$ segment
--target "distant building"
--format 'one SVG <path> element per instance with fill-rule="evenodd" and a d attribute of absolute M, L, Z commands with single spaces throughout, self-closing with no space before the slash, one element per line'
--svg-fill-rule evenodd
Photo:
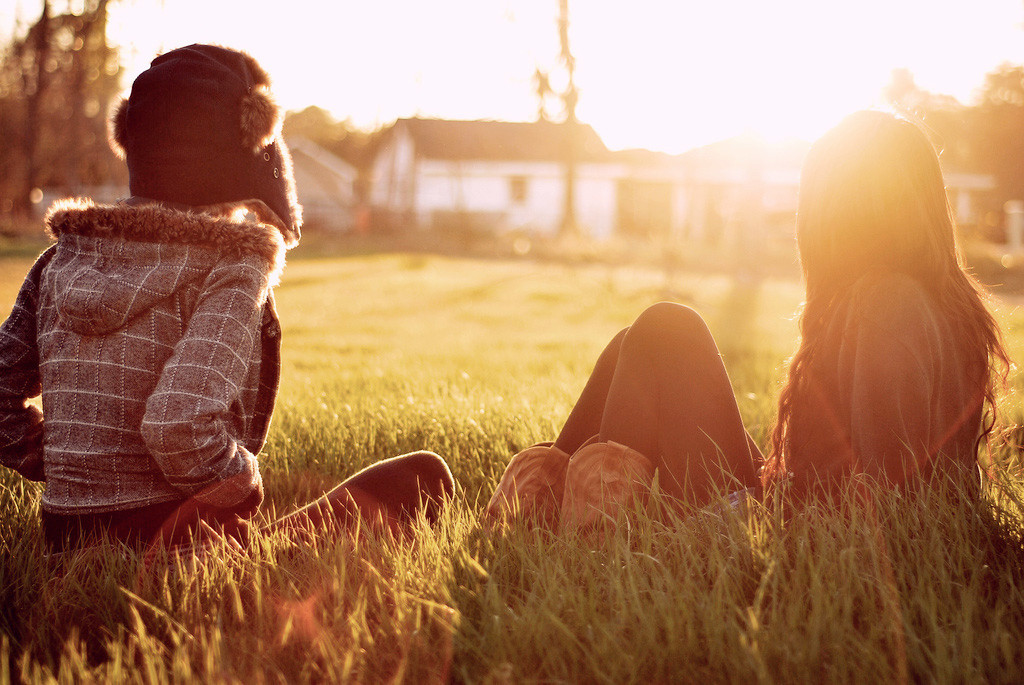
<path fill-rule="evenodd" d="M 303 216 L 307 227 L 331 230 L 347 230 L 353 227 L 357 205 L 355 190 L 358 174 L 356 167 L 305 138 L 289 137 L 287 143 L 291 153 L 298 200 L 303 207 Z M 81 186 L 70 188 L 47 188 L 40 194 L 38 202 L 34 205 L 37 215 L 41 217 L 55 200 L 70 196 L 90 197 L 98 203 L 112 203 L 129 196 L 128 186 L 106 185 L 102 186 Z"/>
<path fill-rule="evenodd" d="M 734 244 L 751 239 L 791 238 L 796 214 L 801 165 L 809 147 L 807 142 L 795 139 L 770 141 L 748 134 L 723 140 L 691 150 L 679 156 L 679 163 L 683 171 L 681 219 L 679 223 L 683 237 L 714 243 Z"/>
<path fill-rule="evenodd" d="M 811 144 L 802 140 L 765 141 L 753 136 L 743 135 L 714 143 L 686 152 L 678 157 L 685 172 L 684 192 L 678 198 L 683 207 L 676 207 L 685 217 L 681 224 L 687 237 L 734 242 L 746 235 L 751 227 L 759 230 L 759 235 L 790 237 L 795 227 L 801 167 Z M 978 208 L 981 198 L 995 189 L 995 179 L 992 175 L 960 172 L 946 169 L 944 175 L 947 192 L 958 224 L 966 226 L 978 223 Z"/>
<path fill-rule="evenodd" d="M 580 141 L 576 169 L 575 211 L 577 223 L 588 236 L 601 239 L 617 236 L 645 239 L 681 239 L 756 249 L 759 241 L 776 237 L 791 240 L 796 213 L 800 171 L 810 143 L 798 140 L 766 141 L 752 135 L 737 136 L 676 155 L 641 150 L 609 151 L 590 126 L 579 125 Z M 413 228 L 464 226 L 499 232 L 518 231 L 536 235 L 554 235 L 563 220 L 565 125 L 548 122 L 460 121 L 413 118 L 398 120 L 383 133 L 370 167 L 370 203 L 377 215 L 397 226 Z M 947 179 L 951 200 L 960 222 L 974 222 L 975 196 L 994 187 L 991 176 L 949 173 Z"/>
<path fill-rule="evenodd" d="M 948 196 L 958 223 L 962 226 L 973 226 L 982 222 L 980 207 L 984 204 L 982 199 L 994 192 L 997 187 L 995 177 L 987 174 L 971 173 L 964 173 L 953 171 L 945 171 L 944 176 Z"/>
<path fill-rule="evenodd" d="M 542 122 L 462 121 L 412 118 L 399 120 L 384 132 L 370 169 L 370 202 L 377 214 L 403 226 L 424 228 L 459 223 L 485 227 L 498 231 L 517 231 L 548 235 L 556 233 L 563 221 L 566 130 L 565 124 Z M 575 210 L 577 223 L 594 237 L 607 237 L 613 231 L 616 178 L 622 173 L 591 126 L 580 124 L 576 172 Z"/>
<path fill-rule="evenodd" d="M 564 164 L 565 126 L 549 122 L 457 121 L 413 118 L 401 119 L 384 132 L 370 169 L 371 188 L 370 201 L 377 213 L 402 226 L 421 228 L 465 223 L 495 231 L 518 231 L 538 235 L 554 235 L 561 225 L 564 211 L 565 168 Z M 737 241 L 740 230 L 779 214 L 793 216 L 800 161 L 807 145 L 779 156 L 742 137 L 676 156 L 644 150 L 610 152 L 590 126 L 580 125 L 580 142 L 576 168 L 575 216 L 585 234 L 600 239 L 618 236 L 644 239 L 677 237 L 714 241 Z"/>
<path fill-rule="evenodd" d="M 303 217 L 307 227 L 331 230 L 350 230 L 354 225 L 357 208 L 356 188 L 358 173 L 356 167 L 304 137 L 289 137 L 286 141 L 291 154 L 298 199 L 303 208 Z"/>
<path fill-rule="evenodd" d="M 364 178 L 356 166 L 302 137 L 288 137 L 299 197 L 307 227 L 334 230 L 365 228 L 367 204 L 380 224 L 406 228 L 452 227 L 491 232 L 519 232 L 531 235 L 556 235 L 564 216 L 566 125 L 544 122 L 459 121 L 413 118 L 399 120 L 382 132 L 365 173 L 369 181 L 369 193 L 356 192 Z M 775 237 L 790 240 L 794 226 L 801 167 L 810 144 L 796 140 L 770 142 L 745 134 L 674 155 L 644 150 L 609 151 L 590 125 L 578 126 L 575 202 L 575 220 L 584 234 L 594 238 L 674 239 L 757 248 L 758 241 Z M 983 222 L 978 209 L 996 188 L 994 176 L 945 170 L 947 189 L 957 221 L 964 227 Z M 112 202 L 129 195 L 124 185 L 44 189 L 33 206 L 40 217 L 55 199 L 72 195 L 92 197 L 98 202 Z"/>

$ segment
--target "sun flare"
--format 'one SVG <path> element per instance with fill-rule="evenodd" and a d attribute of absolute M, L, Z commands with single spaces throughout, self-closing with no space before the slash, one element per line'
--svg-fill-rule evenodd
<path fill-rule="evenodd" d="M 592 125 L 612 149 L 639 147 L 676 152 L 748 131 L 770 138 L 814 138 L 852 110 L 877 104 L 893 68 L 910 68 L 921 87 L 968 101 L 987 71 L 1004 61 L 1024 62 L 1024 42 L 1019 34 L 1024 8 L 1017 0 L 994 0 L 958 6 L 913 0 L 867 0 L 854 6 L 803 0 L 763 3 L 747 0 L 700 4 L 637 0 L 631 3 L 570 2 L 570 44 L 576 60 L 580 119 Z M 433 4 L 394 0 L 372 3 L 324 5 L 307 0 L 296 0 L 268 14 L 239 11 L 239 3 L 137 0 L 111 6 L 110 38 L 121 45 L 127 68 L 126 86 L 158 51 L 197 41 L 224 44 L 253 52 L 274 76 L 277 98 L 290 110 L 316 104 L 362 127 L 374 128 L 400 117 L 419 115 L 455 119 L 531 120 L 538 110 L 532 78 L 536 68 L 549 72 L 558 87 L 557 2 L 445 0 Z"/>

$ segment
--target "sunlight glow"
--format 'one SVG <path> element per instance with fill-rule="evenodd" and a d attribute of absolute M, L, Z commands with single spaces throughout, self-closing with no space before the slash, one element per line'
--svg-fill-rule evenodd
<path fill-rule="evenodd" d="M 610 148 L 643 147 L 675 152 L 745 132 L 757 132 L 769 138 L 814 137 L 851 110 L 876 104 L 893 68 L 909 67 L 921 87 L 968 101 L 986 73 L 1002 61 L 1024 62 L 1023 6 L 1018 0 L 936 3 L 925 0 L 865 0 L 855 4 L 816 0 L 728 0 L 701 4 L 640 0 L 630 2 L 570 1 L 572 49 L 576 57 L 580 120 L 592 124 Z M 535 67 L 551 71 L 558 84 L 557 1 L 390 0 L 368 3 L 325 3 L 297 0 L 271 8 L 246 2 L 127 0 L 111 6 L 110 37 L 122 46 L 129 69 L 126 86 L 158 51 L 201 40 L 249 50 L 274 75 L 277 98 L 290 110 L 316 104 L 362 127 L 380 126 L 402 116 L 531 120 L 537 109 L 532 80 Z"/>

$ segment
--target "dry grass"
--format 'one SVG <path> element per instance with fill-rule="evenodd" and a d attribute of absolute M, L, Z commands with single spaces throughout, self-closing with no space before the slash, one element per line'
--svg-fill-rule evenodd
<path fill-rule="evenodd" d="M 262 463 L 269 496 L 264 516 L 289 508 L 376 459 L 415 449 L 432 449 L 448 458 L 461 490 L 440 526 L 419 525 L 411 543 L 367 536 L 357 547 L 344 540 L 296 547 L 281 539 L 265 539 L 244 558 L 222 548 L 199 561 L 101 549 L 69 559 L 44 558 L 38 520 L 39 487 L 6 472 L 0 478 L 0 681 L 211 682 L 407 681 L 747 682 L 923 680 L 945 682 L 1020 680 L 1024 657 L 1024 564 L 1020 511 L 1010 502 L 967 508 L 935 493 L 913 501 L 881 493 L 873 504 L 810 510 L 783 525 L 777 512 L 756 508 L 748 514 L 669 521 L 637 511 L 601 544 L 518 526 L 494 532 L 480 526 L 479 510 L 511 452 L 557 432 L 603 343 L 651 302 L 671 297 L 702 311 L 722 347 L 746 423 L 762 445 L 772 416 L 783 361 L 793 343 L 799 286 L 791 282 L 736 283 L 723 276 L 676 274 L 670 281 L 658 270 L 396 255 L 336 256 L 308 254 L 292 259 L 277 297 L 285 331 L 285 365 L 280 402 Z M 0 260 L 0 303 L 8 306 L 31 260 L 22 255 Z M 1001 315 L 1016 359 L 1024 342 L 1024 316 L 1005 310 Z M 1020 421 L 1021 405 L 1015 393 L 1005 399 L 1004 421 Z M 1016 452 L 1004 446 L 995 455 L 1000 464 L 1016 464 Z M 1024 500 L 1019 481 L 1012 480 L 1008 493 Z"/>

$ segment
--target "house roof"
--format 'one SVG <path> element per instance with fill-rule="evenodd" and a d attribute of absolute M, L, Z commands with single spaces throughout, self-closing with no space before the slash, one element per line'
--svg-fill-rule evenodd
<path fill-rule="evenodd" d="M 286 142 L 293 159 L 297 156 L 302 156 L 308 159 L 327 174 L 352 180 L 358 173 L 356 167 L 348 161 L 305 137 L 297 136 L 286 136 Z"/>
<path fill-rule="evenodd" d="M 455 160 L 561 161 L 564 157 L 570 128 L 567 124 L 543 121 L 529 122 L 513 122 L 482 120 L 468 121 L 418 118 L 396 120 L 393 129 L 403 128 L 411 135 L 419 155 L 427 158 Z M 607 159 L 609 152 L 591 125 L 577 123 L 578 147 L 578 161 L 597 161 Z"/>
<path fill-rule="evenodd" d="M 351 202 L 354 184 L 359 172 L 350 164 L 306 138 L 299 136 L 289 136 L 286 141 L 291 155 L 296 178 L 298 191 L 301 201 L 305 202 L 314 198 L 321 199 L 329 198 L 341 202 Z"/>

